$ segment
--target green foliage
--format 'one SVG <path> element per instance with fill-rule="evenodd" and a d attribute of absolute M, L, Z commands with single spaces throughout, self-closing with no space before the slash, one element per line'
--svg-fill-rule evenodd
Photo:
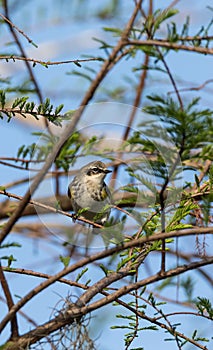
<path fill-rule="evenodd" d="M 195 330 L 192 335 L 192 339 L 198 342 L 199 341 L 205 342 L 209 342 L 209 339 L 203 337 L 197 336 L 197 332 L 199 331 Z"/>
<path fill-rule="evenodd" d="M 186 295 L 187 299 L 187 301 L 191 302 L 193 298 L 192 298 L 194 290 L 195 282 L 191 276 L 187 276 L 187 277 L 181 279 L 181 280 L 180 284 L 184 291 Z"/>
<path fill-rule="evenodd" d="M 77 283 L 88 270 L 88 268 L 84 268 L 77 276 L 76 279 L 76 281 Z"/>
<path fill-rule="evenodd" d="M 161 292 L 163 289 L 167 287 L 176 285 L 173 281 L 173 279 L 171 278 L 167 278 L 165 279 L 159 284 L 158 285 L 156 289 Z"/>
<path fill-rule="evenodd" d="M 7 267 L 10 268 L 12 263 L 18 260 L 11 254 L 12 255 L 6 256 L 2 256 L 0 259 L 1 260 L 6 260 L 7 262 Z"/>
<path fill-rule="evenodd" d="M 129 174 L 132 180 L 135 179 L 139 181 L 139 185 L 141 183 L 148 190 L 154 194 L 157 192 L 155 184 L 147 177 L 147 173 L 149 175 L 153 175 L 153 171 L 154 171 L 151 166 L 151 169 L 147 169 L 147 168 L 148 167 L 144 167 L 144 165 L 142 161 L 136 166 L 134 166 L 130 168 L 127 168 L 126 170 Z M 137 186 L 132 190 L 130 189 L 130 192 L 135 191 L 139 191 L 137 190 L 141 187 Z M 132 138 L 130 142 L 131 144 L 132 140 Z M 127 190 L 130 188 L 130 187 L 129 186 Z M 139 171 L 140 173 L 137 172 Z M 145 173 L 146 171 L 146 175 Z"/>
<path fill-rule="evenodd" d="M 128 302 L 128 306 L 133 310 L 137 309 L 137 313 L 125 314 L 118 314 L 115 316 L 119 319 L 126 321 L 126 324 L 116 325 L 111 326 L 111 329 L 123 329 L 129 331 L 124 336 L 124 340 L 126 348 L 128 350 L 131 344 L 137 339 L 142 331 L 158 331 L 159 329 L 157 325 L 153 324 L 146 326 L 141 326 L 141 320 L 143 323 L 143 315 L 145 315 L 145 320 L 147 311 L 147 305 L 151 305 L 157 313 L 163 315 L 162 311 L 157 309 L 158 306 L 167 304 L 163 302 L 157 302 L 151 292 L 147 300 L 143 299 L 144 303 L 141 303 L 141 299 L 137 295 L 133 300 L 133 301 Z M 144 292 L 146 288 L 144 287 L 140 293 L 140 297 Z M 120 304 L 114 304 L 116 306 Z M 131 349 L 135 349 L 132 346 Z M 146 310 L 146 314 L 145 311 L 143 311 Z"/>
<path fill-rule="evenodd" d="M 171 8 L 167 8 L 169 9 L 161 10 L 160 9 L 156 10 L 153 14 L 147 16 L 144 26 L 147 32 L 151 38 L 153 38 L 156 32 L 160 27 L 160 26 L 163 22 L 169 18 L 173 17 L 175 15 L 179 12 L 178 10 Z"/>
<path fill-rule="evenodd" d="M 174 215 L 171 219 L 166 228 L 167 232 L 185 228 L 188 228 L 192 226 L 187 223 L 181 223 L 181 221 L 186 219 L 194 209 L 198 209 L 199 207 L 197 203 L 193 203 L 195 202 L 191 199 L 187 200 L 184 200 L 180 202 L 180 204 L 176 210 Z"/>
<path fill-rule="evenodd" d="M 128 263 L 130 262 L 134 262 L 134 260 L 137 256 L 136 252 L 135 254 L 132 255 L 125 258 L 121 259 L 117 266 L 117 271 L 118 271 Z"/>
<path fill-rule="evenodd" d="M 208 109 L 197 109 L 196 107 L 200 98 L 194 99 L 182 109 L 181 109 L 179 105 L 173 98 L 156 95 L 152 95 L 147 98 L 154 103 L 143 108 L 144 112 L 153 115 L 158 116 L 165 126 L 167 131 L 180 153 L 181 159 L 182 161 L 193 158 L 199 158 L 203 146 L 212 142 L 213 126 L 212 111 Z M 196 131 L 199 130 L 199 133 Z"/>
<path fill-rule="evenodd" d="M 83 78 L 87 80 L 91 83 L 93 79 L 94 78 L 89 75 L 89 74 L 81 72 L 74 70 L 70 73 L 66 73 L 69 75 L 69 74 L 77 76 Z"/>
<path fill-rule="evenodd" d="M 204 297 L 199 297 L 196 299 L 198 299 L 196 303 L 195 304 L 201 315 L 205 315 L 207 314 L 210 319 L 213 319 L 213 308 L 211 303 L 210 300 Z"/>
<path fill-rule="evenodd" d="M 96 145 L 98 145 L 99 140 L 97 136 L 93 135 L 95 136 L 93 136 L 87 140 L 85 140 L 85 141 L 82 148 L 82 153 L 89 154 L 91 154 L 93 151 L 93 147 Z"/>
<path fill-rule="evenodd" d="M 96 41 L 101 44 L 100 49 L 103 49 L 107 55 L 107 56 L 109 55 L 109 51 L 108 50 L 113 48 L 113 45 L 109 44 L 106 42 L 98 38 L 93 38 L 94 41 Z"/>
<path fill-rule="evenodd" d="M 209 180 L 210 184 L 210 188 L 212 191 L 213 187 L 213 166 L 211 165 L 208 172 Z"/>
<path fill-rule="evenodd" d="M 109 271 L 107 267 L 102 264 L 99 265 L 99 266 L 104 273 L 106 277 L 107 276 Z"/>
<path fill-rule="evenodd" d="M 15 257 L 11 254 L 9 255 L 5 255 L 1 257 L 0 256 L 0 261 L 2 260 L 6 260 L 7 262 L 7 268 L 9 268 L 10 269 L 13 262 L 17 261 Z M 3 244 L 0 245 L 0 249 L 16 248 L 20 248 L 23 246 L 19 243 L 17 242 L 13 242 L 9 243 L 10 242 Z"/>
<path fill-rule="evenodd" d="M 81 215 L 86 212 L 91 208 L 87 207 L 85 208 L 80 208 L 77 213 L 77 216 L 81 216 Z"/>
<path fill-rule="evenodd" d="M 170 42 L 176 42 L 181 41 L 182 44 L 190 44 L 196 46 L 203 46 L 208 47 L 210 43 L 211 39 L 209 33 L 213 23 L 213 20 L 210 20 L 210 22 L 206 24 L 206 26 L 203 25 L 194 36 L 189 37 L 190 23 L 190 18 L 191 17 L 187 16 L 185 21 L 180 32 L 178 32 L 177 24 L 174 22 L 167 24 L 167 40 Z"/>
<path fill-rule="evenodd" d="M 19 147 L 18 151 L 17 152 L 17 158 L 21 157 L 22 156 L 25 160 L 27 156 L 31 161 L 34 157 L 36 152 L 36 144 L 34 143 L 28 146 L 23 145 Z M 29 163 L 26 163 L 22 161 L 22 164 L 25 164 L 25 167 L 28 168 Z M 38 156 L 37 160 L 41 160 L 42 159 Z"/>
<path fill-rule="evenodd" d="M 210 217 L 211 216 L 211 212 L 213 199 L 213 193 L 211 193 L 211 194 L 205 197 L 205 196 L 203 197 L 201 210 L 202 210 L 204 225 L 208 226 Z"/>
<path fill-rule="evenodd" d="M 127 315 L 117 314 L 116 317 L 120 319 L 126 320 L 128 323 L 127 325 L 123 324 L 124 325 L 116 325 L 109 327 L 112 329 L 121 329 L 128 330 L 128 334 L 127 332 L 124 336 L 124 341 L 126 349 L 127 349 L 136 338 L 138 338 L 138 333 L 142 331 L 146 331 L 153 330 L 155 331 L 159 329 L 155 326 L 154 325 L 150 326 L 143 327 L 139 327 L 137 321 L 137 316 L 135 315 Z M 136 348 L 137 349 L 142 349 L 140 348 Z M 134 348 L 130 348 L 133 350 Z"/>
<path fill-rule="evenodd" d="M 14 345 L 14 342 L 10 341 L 8 341 L 8 342 L 2 345 L 0 345 L 0 350 L 7 350 L 10 345 Z"/>
<path fill-rule="evenodd" d="M 10 242 L 12 243 L 8 243 L 2 244 L 0 245 L 0 249 L 9 248 L 14 247 L 18 247 L 19 248 L 23 246 L 19 243 L 17 242 Z"/>
<path fill-rule="evenodd" d="M 0 90 L 0 100 L 1 108 L 3 109 L 5 107 L 6 99 L 5 92 L 2 90 Z"/>
<path fill-rule="evenodd" d="M 129 149 L 138 154 L 138 158 L 133 158 L 131 167 L 127 168 L 133 187 L 132 192 L 134 191 L 138 195 L 134 197 L 135 206 L 136 205 L 141 203 L 145 208 L 156 208 L 157 211 L 161 206 L 161 200 L 160 195 L 163 184 L 166 183 L 167 192 L 164 196 L 168 203 L 175 203 L 180 198 L 181 188 L 178 182 L 182 169 L 178 151 L 172 142 L 166 129 L 152 118 L 146 118 L 144 122 L 140 124 L 138 130 L 133 132 L 127 141 Z M 128 187 L 124 187 L 125 190 L 131 190 L 129 184 Z M 144 218 L 144 213 L 141 214 Z"/>
<path fill-rule="evenodd" d="M 158 211 L 156 211 L 156 212 L 148 214 L 147 220 L 145 221 L 142 227 L 145 235 L 147 237 L 151 236 L 159 227 L 160 230 L 160 215 Z M 154 244 L 158 243 L 156 242 L 152 243 Z"/>
<path fill-rule="evenodd" d="M 39 137 L 37 144 L 35 142 L 28 146 L 24 145 L 20 146 L 17 153 L 17 158 L 22 157 L 23 160 L 28 159 L 29 162 L 25 162 L 21 159 L 21 163 L 25 165 L 27 169 L 29 165 L 30 161 L 36 161 L 37 162 L 44 161 L 49 154 L 52 150 L 55 144 L 59 140 L 59 136 L 47 133 L 41 132 L 34 132 L 33 135 Z M 76 154 L 81 146 L 81 136 L 78 132 L 74 132 L 68 139 L 64 144 L 55 161 L 58 168 L 62 168 L 66 171 L 68 171 L 70 164 L 74 164 Z"/>
<path fill-rule="evenodd" d="M 63 263 L 64 267 L 67 267 L 69 265 L 70 261 L 70 256 L 64 256 L 60 255 L 59 257 L 61 262 Z"/>
<path fill-rule="evenodd" d="M 200 190 L 200 182 L 198 177 L 196 173 L 195 176 L 195 180 L 198 190 Z"/>
<path fill-rule="evenodd" d="M 61 126 L 62 117 L 60 113 L 63 108 L 62 104 L 58 106 L 54 109 L 52 104 L 50 103 L 50 99 L 48 98 L 42 103 L 37 106 L 34 102 L 27 102 L 29 97 L 18 97 L 12 102 L 8 101 L 4 90 L 0 90 L 0 118 L 3 119 L 3 115 L 7 115 L 7 120 L 9 123 L 11 119 L 17 115 L 19 115 L 25 118 L 29 115 L 33 117 L 38 121 L 40 116 L 47 118 L 48 121 L 51 122 L 57 126 Z"/>
<path fill-rule="evenodd" d="M 81 134 L 78 132 L 74 132 L 66 141 L 60 151 L 55 161 L 56 164 L 58 168 L 62 168 L 66 171 L 70 170 L 69 169 L 70 164 L 72 164 L 74 163 L 76 158 L 75 158 L 77 154 L 80 149 L 82 142 Z"/>
<path fill-rule="evenodd" d="M 158 302 L 154 296 L 153 293 L 150 293 L 148 297 L 148 300 L 151 305 L 155 308 L 156 308 L 161 305 L 166 305 L 166 302 Z M 160 312 L 161 313 L 162 313 L 161 309 Z"/>
<path fill-rule="evenodd" d="M 118 28 L 107 27 L 103 27 L 103 29 L 104 31 L 113 33 L 114 35 L 120 37 L 121 33 L 122 35 L 122 30 Z"/>
<path fill-rule="evenodd" d="M 117 245 L 123 242 L 124 236 L 123 238 L 124 220 L 121 219 L 121 222 L 116 222 L 112 217 L 105 225 L 101 230 L 101 236 L 104 242 L 106 248 L 107 247 L 108 247 L 110 243 L 114 245 Z"/>

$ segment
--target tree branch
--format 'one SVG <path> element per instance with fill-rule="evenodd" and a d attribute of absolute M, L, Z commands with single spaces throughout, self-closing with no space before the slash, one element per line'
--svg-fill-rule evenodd
<path fill-rule="evenodd" d="M 14 55 L 7 55 L 1 56 L 0 54 L 0 60 L 12 61 L 15 62 L 16 60 L 21 61 L 28 62 L 32 62 L 34 67 L 37 64 L 39 64 L 45 67 L 57 65 L 68 64 L 72 63 L 78 66 L 79 67 L 81 67 L 81 63 L 84 63 L 94 61 L 103 61 L 103 59 L 99 57 L 93 57 L 85 59 L 73 59 L 61 61 L 45 61 L 31 58 L 27 57 L 18 56 Z"/>
<path fill-rule="evenodd" d="M 188 265 L 184 265 L 174 269 L 168 271 L 163 275 L 158 274 L 147 278 L 143 280 L 132 283 L 122 287 L 117 291 L 89 305 L 85 305 L 81 307 L 79 307 L 74 304 L 68 305 L 69 309 L 65 310 L 59 314 L 60 315 L 33 330 L 20 336 L 16 343 L 11 342 L 7 344 L 6 350 L 15 350 L 23 348 L 28 345 L 35 343 L 44 337 L 68 324 L 72 323 L 83 316 L 116 300 L 120 297 L 127 294 L 132 291 L 140 288 L 146 285 L 162 280 L 162 279 L 182 274 L 183 273 L 197 268 L 203 266 L 213 263 L 213 258 L 192 263 Z M 188 338 L 187 339 L 190 343 L 204 350 L 207 349 L 196 342 L 192 339 Z M 174 330 L 174 335 L 178 333 Z M 97 294 L 101 291 L 97 290 Z M 180 337 L 182 335 L 179 333 Z"/>
<path fill-rule="evenodd" d="M 5 296 L 7 303 L 9 312 L 14 305 L 12 297 L 6 278 L 5 278 L 3 270 L 1 264 L 0 265 L 0 280 Z M 14 314 L 14 316 L 11 320 L 11 333 L 10 340 L 14 340 L 13 339 L 18 337 L 19 333 L 18 332 L 18 326 L 16 314 Z"/>
<path fill-rule="evenodd" d="M 213 234 L 213 227 L 198 227 L 200 228 L 195 228 L 176 231 L 164 233 L 157 233 L 153 236 L 145 237 L 130 241 L 126 243 L 121 244 L 117 246 L 95 254 L 85 258 L 81 260 L 70 266 L 66 267 L 62 270 L 45 281 L 33 289 L 20 300 L 12 307 L 10 311 L 5 317 L 0 324 L 0 331 L 2 331 L 17 311 L 22 307 L 35 296 L 61 278 L 70 273 L 94 261 L 102 259 L 129 248 L 136 247 L 142 247 L 149 242 L 152 242 L 173 237 L 177 237 L 186 236 L 197 234 Z M 207 262 L 207 264 L 213 263 L 213 258 L 208 258 L 210 259 L 202 260 Z M 168 277 L 168 272 L 165 272 L 164 278 Z M 162 275 L 158 275 L 160 279 L 161 280 Z M 193 263 L 187 266 L 194 266 Z M 198 261 L 197 266 L 198 267 L 200 266 Z"/>
<path fill-rule="evenodd" d="M 150 40 L 129 40 L 124 43 L 125 46 L 129 45 L 138 46 L 155 46 L 162 47 L 175 50 L 175 51 L 179 50 L 193 52 L 208 55 L 206 54 L 213 55 L 213 48 L 202 47 L 198 46 L 189 46 L 181 44 L 172 43 L 163 41 L 164 40 L 160 40 L 154 39 L 156 40 L 152 40 L 148 39 Z"/>
<path fill-rule="evenodd" d="M 7 0 L 3 0 L 3 5 L 5 10 L 5 14 L 7 18 L 6 24 L 7 23 L 9 27 L 9 28 L 14 39 L 23 57 L 25 58 L 27 57 L 24 49 L 19 39 L 15 30 L 14 31 L 14 26 L 11 21 L 10 18 L 8 9 L 8 5 Z M 31 67 L 28 61 L 25 61 L 26 66 L 30 77 L 35 87 L 40 103 L 42 103 L 43 100 L 40 88 L 39 87 L 38 83 L 35 77 Z M 22 33 L 23 35 L 23 32 Z"/>

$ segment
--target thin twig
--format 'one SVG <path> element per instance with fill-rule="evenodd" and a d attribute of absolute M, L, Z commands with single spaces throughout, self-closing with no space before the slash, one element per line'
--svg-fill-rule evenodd
<path fill-rule="evenodd" d="M 137 289 L 168 277 L 175 276 L 191 270 L 196 269 L 201 266 L 204 266 L 213 263 L 213 258 L 206 260 L 204 260 L 187 265 L 181 266 L 177 268 L 167 271 L 164 276 L 158 274 L 145 279 L 134 283 L 130 283 L 122 287 L 117 291 L 103 298 L 88 305 L 85 305 L 85 293 L 79 298 L 79 302 L 82 302 L 83 306 L 81 307 L 77 306 L 74 304 L 70 305 L 69 309 L 64 313 L 60 314 L 51 320 L 31 331 L 27 333 L 22 335 L 16 343 L 17 344 L 8 344 L 7 350 L 13 350 L 17 349 L 17 346 L 24 347 L 27 345 L 32 344 L 38 341 L 45 336 L 63 327 L 67 324 L 71 324 L 75 320 L 82 317 L 82 316 L 100 308 L 116 300 L 122 296 L 127 294 L 132 291 Z M 192 344 L 203 350 L 207 350 L 206 347 L 201 345 L 194 340 L 187 337 L 183 334 L 179 333 L 174 329 L 173 336 L 177 335 L 182 337 L 188 341 Z M 95 287 L 97 294 L 101 291 Z M 6 315 L 7 319 L 11 317 L 11 311 L 10 315 Z M 90 300 L 91 293 L 88 294 L 89 300 Z M 163 328 L 167 329 L 167 325 L 164 325 Z M 89 289 L 93 289 L 92 285 Z M 5 319 L 1 322 L 5 323 Z M 109 278 L 110 275 L 105 278 Z"/>
<path fill-rule="evenodd" d="M 8 20 L 7 22 L 11 33 L 20 51 L 22 56 L 26 59 L 28 57 L 27 56 L 20 40 L 19 39 L 10 19 L 8 7 L 8 0 L 3 0 L 3 5 L 5 12 L 5 16 L 6 16 Z M 35 88 L 36 92 L 36 93 L 41 104 L 43 103 L 43 99 L 41 90 L 39 86 L 39 84 L 35 76 L 31 66 L 29 62 L 26 60 L 25 60 L 25 64 L 31 80 Z M 44 119 L 44 123 L 50 134 L 52 134 L 51 130 L 50 129 L 48 120 L 45 117 Z"/>
<path fill-rule="evenodd" d="M 38 47 L 33 41 L 33 40 L 29 38 L 25 32 L 19 28 L 6 17 L 2 14 L 0 12 L 0 15 L 6 23 L 7 22 L 10 26 L 11 27 L 17 30 L 20 34 L 26 38 L 29 43 L 35 45 L 33 46 Z"/>
<path fill-rule="evenodd" d="M 171 43 L 167 41 L 167 42 L 160 40 L 154 39 L 156 40 L 136 40 L 130 39 L 132 40 L 128 40 L 124 45 L 143 46 L 154 46 L 163 47 L 169 49 L 186 51 L 198 53 L 208 55 L 206 54 L 213 55 L 213 48 L 202 47 L 198 46 L 189 46 L 181 44 Z"/>
<path fill-rule="evenodd" d="M 13 273 L 21 275 L 26 275 L 35 277 L 40 278 L 48 279 L 52 276 L 51 275 L 41 272 L 39 272 L 27 269 L 19 268 L 10 268 L 2 266 L 3 271 L 7 273 Z M 69 286 L 73 286 L 84 290 L 87 290 L 89 287 L 81 283 L 70 280 L 71 279 L 59 278 L 57 282 L 63 283 L 69 285 Z"/>
<path fill-rule="evenodd" d="M 193 259 L 201 257 L 200 256 L 200 254 L 192 254 L 180 252 L 178 252 L 179 259 L 180 258 L 184 260 L 188 263 L 192 262 Z M 203 278 L 205 278 L 207 283 L 209 283 L 212 288 L 213 286 L 213 278 L 211 278 L 210 274 L 208 274 L 205 270 L 201 269 L 198 269 L 197 272 L 201 274 Z M 177 255 L 177 252 L 170 249 L 166 254 Z"/>
<path fill-rule="evenodd" d="M 23 166 L 21 166 L 14 164 L 9 163 L 5 161 L 0 160 L 0 164 L 5 166 L 12 167 L 12 168 L 26 171 L 30 171 L 34 172 L 32 171 L 38 172 L 38 170 L 31 168 L 28 167 L 27 169 L 25 165 L 25 167 Z"/>
<path fill-rule="evenodd" d="M 162 233 L 157 233 L 153 236 L 150 236 L 146 238 L 141 238 L 117 245 L 116 247 L 110 248 L 85 258 L 79 261 L 72 265 L 65 268 L 49 278 L 48 280 L 43 282 L 29 292 L 19 301 L 14 306 L 1 322 L 0 327 L 0 331 L 3 330 L 6 325 L 17 311 L 22 307 L 30 300 L 35 296 L 48 287 L 66 275 L 92 262 L 102 259 L 129 248 L 143 246 L 147 243 L 169 238 L 173 237 L 177 237 L 186 236 L 197 234 L 213 234 L 213 227 L 200 227 L 198 228 L 194 228 L 170 232 Z M 211 258 L 206 258 L 201 261 L 182 266 L 172 270 L 167 271 L 164 275 L 158 274 L 146 279 L 147 284 L 152 283 L 163 279 L 167 277 L 171 277 L 179 274 L 191 269 L 199 268 L 200 266 L 204 266 L 213 263 L 213 257 Z M 122 296 L 126 287 L 127 289 L 128 286 L 120 289 Z M 139 280 L 135 286 L 142 287 Z M 130 288 L 127 292 L 134 290 L 134 288 Z M 117 295 L 116 298 L 121 296 Z"/>
<path fill-rule="evenodd" d="M 141 101 L 142 93 L 144 91 L 145 83 L 146 78 L 148 73 L 147 69 L 144 69 L 140 77 L 139 83 L 137 87 L 135 99 L 133 103 L 133 106 L 126 129 L 125 128 L 124 134 L 122 138 L 122 142 L 127 140 L 129 134 L 131 129 L 131 127 L 135 118 L 137 110 Z M 115 166 L 113 170 L 112 176 L 111 179 L 111 183 L 113 183 L 117 177 L 118 173 L 118 166 Z M 148 66 L 149 59 L 149 55 L 147 54 L 146 53 L 143 65 Z M 121 160 L 123 155 L 120 151 L 117 156 L 118 159 Z M 149 8 L 149 14 L 152 10 L 152 2 Z M 136 1 L 135 0 L 135 5 L 137 5 Z"/>
<path fill-rule="evenodd" d="M 9 286 L 5 277 L 2 267 L 0 263 L 0 280 L 2 288 L 3 291 L 7 302 L 8 309 L 9 311 L 14 307 L 14 303 L 12 297 Z M 18 328 L 18 324 L 16 314 L 14 314 L 10 321 L 11 321 L 11 333 L 10 340 L 14 340 L 13 339 L 18 337 L 19 335 Z"/>
<path fill-rule="evenodd" d="M 3 0 L 3 6 L 5 11 L 5 15 L 8 21 L 7 22 L 12 35 L 21 53 L 24 58 L 27 58 L 27 56 L 23 47 L 14 29 L 14 25 L 13 27 L 12 22 L 10 19 L 9 13 L 7 0 Z M 32 70 L 30 65 L 28 61 L 25 61 L 25 63 L 31 79 L 35 87 L 40 103 L 44 102 L 43 101 L 42 95 L 37 81 Z"/>
<path fill-rule="evenodd" d="M 145 68 L 142 73 L 140 77 L 140 80 L 137 89 L 136 94 L 131 113 L 130 114 L 129 120 L 123 136 L 122 138 L 122 142 L 126 140 L 127 140 L 128 137 L 131 130 L 131 127 L 134 121 L 139 105 L 141 101 L 142 93 L 144 89 L 145 85 L 145 81 L 147 76 L 147 71 Z M 118 165 L 114 167 L 111 179 L 111 183 L 113 183 L 117 177 L 118 171 Z M 148 66 L 149 59 L 149 55 L 145 55 L 144 66 Z M 122 159 L 122 152 L 119 152 L 117 156 L 120 162 Z"/>
<path fill-rule="evenodd" d="M 209 320 L 212 320 L 212 318 L 208 316 L 203 314 L 199 314 L 194 312 L 185 312 L 182 311 L 178 312 L 173 312 L 166 314 L 166 318 L 167 317 L 178 315 L 178 316 L 183 315 L 201 316 L 202 317 Z M 157 317 L 154 319 L 158 320 L 164 317 L 162 315 Z"/>
<path fill-rule="evenodd" d="M 68 64 L 72 63 L 78 66 L 79 67 L 81 67 L 80 63 L 82 63 L 94 61 L 103 61 L 103 59 L 99 57 L 93 57 L 85 59 L 75 59 L 60 61 L 46 61 L 25 57 L 14 55 L 3 55 L 5 56 L 0 55 L 0 60 L 12 61 L 15 62 L 16 60 L 28 62 L 32 62 L 34 67 L 37 64 L 39 64 L 45 67 L 57 65 Z"/>
<path fill-rule="evenodd" d="M 175 330 L 175 334 L 174 331 L 174 327 L 169 327 L 163 323 L 159 322 L 158 321 L 155 317 L 150 317 L 145 314 L 145 313 L 138 310 L 137 310 L 131 306 L 120 299 L 116 299 L 116 302 L 120 305 L 124 307 L 128 310 L 134 314 L 138 317 L 151 323 L 152 324 L 154 324 L 159 327 L 163 329 L 165 329 L 170 333 L 179 337 L 190 342 L 189 338 L 184 335 L 184 334 L 179 332 Z M 103 294 L 108 295 L 110 293 L 102 292 Z M 194 315 L 198 316 L 202 316 L 204 315 L 196 314 Z M 131 294 L 133 293 L 128 293 Z M 199 345 L 198 347 L 200 347 Z M 205 347 L 204 348 L 205 350 Z"/>
<path fill-rule="evenodd" d="M 50 206 L 34 200 L 29 200 L 28 203 L 46 210 L 46 211 L 51 212 L 58 213 L 71 218 L 72 219 L 76 219 L 76 218 L 75 214 L 70 214 L 64 211 Z M 10 198 L 11 197 L 16 199 L 22 201 L 24 197 L 18 196 L 20 195 L 13 194 L 4 190 L 0 190 L 0 194 L 3 194 Z M 93 226 L 98 228 L 102 228 L 103 226 L 91 221 L 86 219 L 82 217 L 77 217 L 78 220 Z"/>
<path fill-rule="evenodd" d="M 11 27 L 15 29 L 22 35 L 26 38 L 29 43 L 35 45 L 33 46 L 38 47 L 33 41 L 33 40 L 28 37 L 26 33 L 24 33 L 24 31 L 19 28 L 6 17 L 1 13 L 0 14 L 1 18 L 4 18 L 2 19 L 10 25 L 10 27 Z"/>
<path fill-rule="evenodd" d="M 213 79 L 209 79 L 205 81 L 205 82 L 198 86 L 194 87 L 184 88 L 178 89 L 179 92 L 196 91 L 198 91 L 202 89 L 208 84 L 213 83 Z M 170 95 L 176 92 L 174 91 L 170 91 L 166 94 Z"/>
<path fill-rule="evenodd" d="M 147 77 L 148 70 L 146 69 L 144 69 L 140 77 L 139 83 L 137 89 L 135 99 L 133 105 L 133 106 L 129 119 L 125 132 L 123 136 L 123 141 L 127 140 L 129 134 L 131 129 L 132 124 L 133 124 L 136 113 L 141 102 L 142 94 L 143 90 L 144 92 L 145 85 L 145 81 Z M 143 66 L 147 67 L 149 63 L 149 57 L 151 57 L 147 54 L 146 53 L 144 61 Z"/>
<path fill-rule="evenodd" d="M 12 181 L 3 185 L 0 186 L 7 189 L 9 188 L 17 186 L 23 184 L 27 182 L 29 182 L 29 177 L 26 177 L 21 179 L 13 181 Z"/>

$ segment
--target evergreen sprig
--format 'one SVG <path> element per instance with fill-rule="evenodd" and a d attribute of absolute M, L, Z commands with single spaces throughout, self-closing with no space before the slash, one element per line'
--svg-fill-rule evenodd
<path fill-rule="evenodd" d="M 61 123 L 63 119 L 60 113 L 63 108 L 62 104 L 54 108 L 48 97 L 44 102 L 37 105 L 33 102 L 28 102 L 29 98 L 24 96 L 16 98 L 12 103 L 7 99 L 5 91 L 1 89 L 0 94 L 0 118 L 3 119 L 4 114 L 7 118 L 8 123 L 14 117 L 20 115 L 26 119 L 29 115 L 33 117 L 37 120 L 41 117 L 43 117 L 57 126 L 61 126 Z"/>

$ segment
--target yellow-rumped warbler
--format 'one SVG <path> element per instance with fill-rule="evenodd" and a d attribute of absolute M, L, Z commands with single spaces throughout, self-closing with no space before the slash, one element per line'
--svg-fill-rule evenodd
<path fill-rule="evenodd" d="M 68 191 L 68 196 L 70 197 L 73 208 L 76 214 L 80 209 L 85 208 L 88 210 L 82 212 L 82 216 L 87 219 L 103 225 L 107 220 L 110 214 L 110 208 L 106 208 L 104 211 L 104 207 L 111 203 L 111 196 L 110 191 L 104 181 L 106 175 L 112 171 L 107 169 L 105 164 L 100 161 L 95 161 L 86 165 L 80 169 L 78 174 L 74 177 L 73 181 L 69 184 Z"/>

